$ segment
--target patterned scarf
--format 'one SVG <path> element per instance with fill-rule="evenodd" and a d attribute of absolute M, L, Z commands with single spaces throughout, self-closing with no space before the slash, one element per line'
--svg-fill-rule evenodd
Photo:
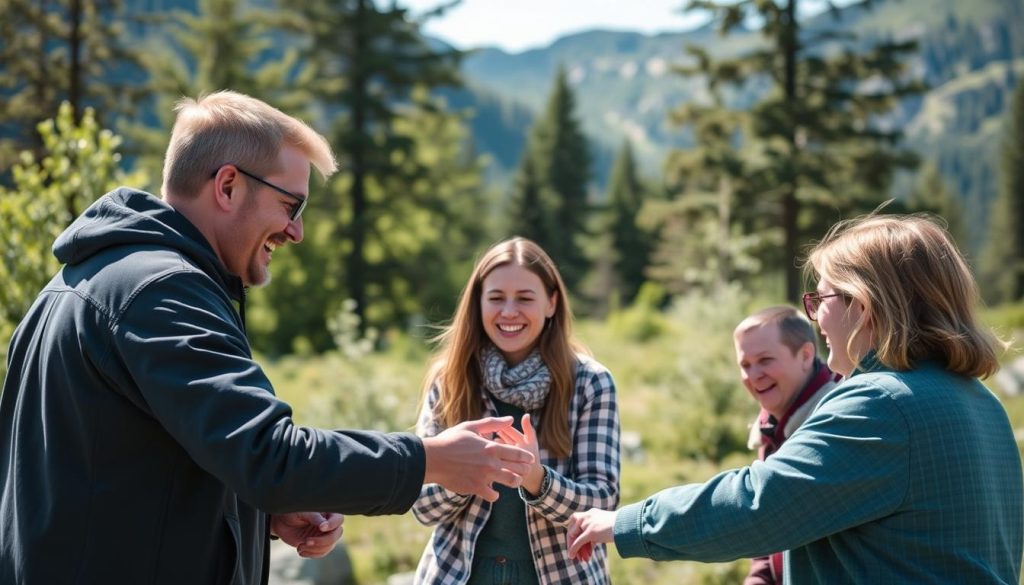
<path fill-rule="evenodd" d="M 480 351 L 484 387 L 493 396 L 503 402 L 517 406 L 527 412 L 539 410 L 545 403 L 551 384 L 551 375 L 538 350 L 534 349 L 526 359 L 517 365 L 509 367 L 503 356 L 493 344 L 488 344 Z"/>

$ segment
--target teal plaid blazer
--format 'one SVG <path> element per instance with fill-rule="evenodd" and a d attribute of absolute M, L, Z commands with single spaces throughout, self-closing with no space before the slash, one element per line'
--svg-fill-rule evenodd
<path fill-rule="evenodd" d="M 622 557 L 724 561 L 784 550 L 786 582 L 798 585 L 808 583 L 1001 583 L 1018 585 L 1024 548 L 1024 515 L 1021 458 L 1006 412 L 995 396 L 977 380 L 955 375 L 930 362 L 909 371 L 892 371 L 871 356 L 846 380 L 826 395 L 808 419 L 772 457 L 741 469 L 724 472 L 703 484 L 675 487 L 621 509 L 615 520 L 615 544 Z"/>

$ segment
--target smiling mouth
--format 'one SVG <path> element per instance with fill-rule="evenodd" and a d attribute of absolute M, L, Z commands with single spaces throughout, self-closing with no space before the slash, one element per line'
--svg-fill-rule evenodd
<path fill-rule="evenodd" d="M 527 327 L 523 324 L 510 325 L 504 324 L 498 324 L 497 327 L 499 330 L 505 333 L 518 333 Z"/>
<path fill-rule="evenodd" d="M 266 252 L 268 256 L 271 256 L 274 251 L 279 247 L 280 243 L 272 240 L 268 240 L 264 243 L 263 248 Z"/>
<path fill-rule="evenodd" d="M 758 389 L 755 391 L 759 394 L 763 394 L 768 392 L 776 388 L 778 384 L 773 384 L 768 387 L 762 389 Z"/>

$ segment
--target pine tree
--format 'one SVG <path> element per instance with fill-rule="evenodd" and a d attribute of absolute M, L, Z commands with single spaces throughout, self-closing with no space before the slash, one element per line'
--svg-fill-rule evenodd
<path fill-rule="evenodd" d="M 614 164 L 609 182 L 608 199 L 609 231 L 611 235 L 611 248 L 610 252 L 620 300 L 624 304 L 631 303 L 646 278 L 646 270 L 650 260 L 652 237 L 638 223 L 638 217 L 647 197 L 646 189 L 639 177 L 631 143 L 626 139 L 621 147 Z"/>
<path fill-rule="evenodd" d="M 524 153 L 515 181 L 509 207 L 508 236 L 520 236 L 534 241 L 544 248 L 552 246 L 550 238 L 553 228 L 552 211 L 555 205 L 553 198 L 542 182 L 535 158 Z"/>
<path fill-rule="evenodd" d="M 489 240 L 491 201 L 482 184 L 485 160 L 472 150 L 464 117 L 446 112 L 444 103 L 420 86 L 412 95 L 414 107 L 393 122 L 396 135 L 407 137 L 413 144 L 409 159 L 399 160 L 400 170 L 378 185 L 375 180 L 370 191 L 371 200 L 380 212 L 374 216 L 370 239 L 381 252 L 372 265 L 375 304 L 369 307 L 372 322 L 407 324 L 410 319 L 436 322 L 449 318 L 474 261 Z"/>
<path fill-rule="evenodd" d="M 695 288 L 721 289 L 727 282 L 746 279 L 759 272 L 778 247 L 779 229 L 773 221 L 767 221 L 759 200 L 770 188 L 764 185 L 756 163 L 763 155 L 752 135 L 751 114 L 726 108 L 723 89 L 727 82 L 735 83 L 741 71 L 714 63 L 704 51 L 698 48 L 689 48 L 696 65 L 678 70 L 685 75 L 704 75 L 709 81 L 709 103 L 686 103 L 672 112 L 670 119 L 674 124 L 691 130 L 696 143 L 693 148 L 671 152 L 666 163 L 666 181 L 668 189 L 677 194 L 672 201 L 656 205 L 650 214 L 660 228 L 661 240 L 652 273 L 672 291 L 684 291 Z"/>
<path fill-rule="evenodd" d="M 394 122 L 412 107 L 411 95 L 415 87 L 433 88 L 458 84 L 459 51 L 438 51 L 429 47 L 419 32 L 419 25 L 408 17 L 407 10 L 393 5 L 379 7 L 371 0 L 310 0 L 299 7 L 304 18 L 303 27 L 310 40 L 307 56 L 316 71 L 307 87 L 333 121 L 331 140 L 344 170 L 333 184 L 343 186 L 333 198 L 321 200 L 322 210 L 340 219 L 334 234 L 335 248 L 344 254 L 344 293 L 356 302 L 355 312 L 365 328 L 369 288 L 379 285 L 379 278 L 391 278 L 370 269 L 370 255 L 379 250 L 379 242 L 374 241 L 374 226 L 382 211 L 380 202 L 373 199 L 370 192 L 374 183 L 381 184 L 401 172 L 421 173 L 423 169 L 400 168 L 400 161 L 415 160 L 413 140 L 396 132 Z"/>
<path fill-rule="evenodd" d="M 709 11 L 723 34 L 753 22 L 760 22 L 765 45 L 747 55 L 712 62 L 710 83 L 742 84 L 756 78 L 771 81 L 772 91 L 753 108 L 753 140 L 760 141 L 763 164 L 756 174 L 773 189 L 766 192 L 783 235 L 781 259 L 787 298 L 798 298 L 801 288 L 799 271 L 794 261 L 806 240 L 819 236 L 835 218 L 871 209 L 887 197 L 886 192 L 894 170 L 917 164 L 914 155 L 895 146 L 900 136 L 898 130 L 884 129 L 877 121 L 903 97 L 923 90 L 921 83 L 908 79 L 905 57 L 916 49 L 916 43 L 884 41 L 864 50 L 853 36 L 822 28 L 806 32 L 798 19 L 800 0 L 773 2 L 742 0 L 728 4 L 703 0 L 691 0 L 686 10 Z M 846 7 L 846 11 L 870 5 L 872 0 L 862 0 Z"/>
<path fill-rule="evenodd" d="M 0 110 L 0 171 L 7 171 L 21 150 L 30 150 L 37 159 L 44 155 L 43 146 L 35 129 L 40 122 L 55 118 L 62 102 L 68 102 L 77 121 L 87 107 L 93 106 L 101 124 L 120 113 L 130 113 L 138 90 L 139 71 L 134 56 L 122 45 L 121 0 L 0 0 L 0 84 L 0 100 L 5 104 Z M 81 210 L 68 207 L 73 216 Z"/>
<path fill-rule="evenodd" d="M 1009 118 L 1002 149 L 1000 189 L 989 214 L 989 231 L 983 259 L 983 280 L 987 297 L 996 302 L 1014 302 L 1024 297 L 1024 83 L 1018 83 L 1008 113 Z"/>
<path fill-rule="evenodd" d="M 575 97 L 570 89 L 564 69 L 560 68 L 557 72 L 553 89 L 542 116 L 533 127 L 521 163 L 512 212 L 514 225 L 522 226 L 536 234 L 533 239 L 546 250 L 558 266 L 569 290 L 574 290 L 584 277 L 588 263 L 579 240 L 586 235 L 590 208 L 587 198 L 588 183 L 590 178 L 590 158 L 587 142 L 575 113 Z M 531 222 L 534 227 L 529 227 L 521 214 L 526 214 L 530 217 L 543 217 L 543 222 Z M 537 200 L 536 208 L 525 206 Z"/>
<path fill-rule="evenodd" d="M 155 33 L 140 52 L 140 60 L 151 75 L 149 84 L 150 103 L 160 122 L 157 126 L 147 123 L 135 123 L 124 129 L 129 151 L 137 157 L 137 165 L 154 178 L 159 179 L 174 117 L 174 103 L 183 96 L 196 97 L 202 94 L 227 89 L 258 97 L 293 114 L 307 108 L 308 96 L 292 88 L 304 86 L 309 80 L 310 70 L 299 65 L 297 48 L 290 48 L 278 54 L 277 45 L 284 32 L 285 20 L 275 13 L 247 8 L 244 0 L 199 0 L 196 13 L 180 10 L 150 15 L 145 20 L 147 31 Z M 159 184 L 149 186 L 155 192 Z"/>

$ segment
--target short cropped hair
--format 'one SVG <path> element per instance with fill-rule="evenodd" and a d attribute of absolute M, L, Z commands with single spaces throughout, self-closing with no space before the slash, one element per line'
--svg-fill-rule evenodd
<path fill-rule="evenodd" d="M 752 330 L 768 325 L 777 325 L 780 335 L 781 342 L 795 355 L 804 344 L 809 343 L 816 348 L 817 336 L 811 323 L 796 309 L 790 306 L 781 305 L 767 308 L 754 313 L 746 318 L 738 324 L 734 331 L 734 339 Z"/>
<path fill-rule="evenodd" d="M 280 170 L 279 154 L 283 146 L 292 146 L 302 151 L 325 179 L 338 168 L 327 140 L 303 122 L 257 99 L 232 91 L 219 91 L 196 99 L 184 98 L 175 105 L 177 115 L 164 161 L 162 191 L 165 196 L 169 193 L 185 198 L 194 197 L 217 169 L 225 164 L 236 164 L 253 173 L 260 175 L 272 174 Z"/>
<path fill-rule="evenodd" d="M 950 371 L 966 376 L 986 377 L 998 370 L 997 348 L 1000 342 L 977 322 L 976 309 L 980 299 L 977 285 L 967 264 L 945 229 L 925 214 L 910 215 L 871 215 L 837 223 L 810 252 L 805 267 L 817 277 L 827 279 L 837 292 L 845 293 L 865 308 L 861 318 L 854 328 L 850 340 L 870 322 L 873 337 L 871 343 L 881 363 L 896 370 L 909 370 L 925 359 L 937 361 Z M 856 361 L 862 356 L 849 354 Z"/>

